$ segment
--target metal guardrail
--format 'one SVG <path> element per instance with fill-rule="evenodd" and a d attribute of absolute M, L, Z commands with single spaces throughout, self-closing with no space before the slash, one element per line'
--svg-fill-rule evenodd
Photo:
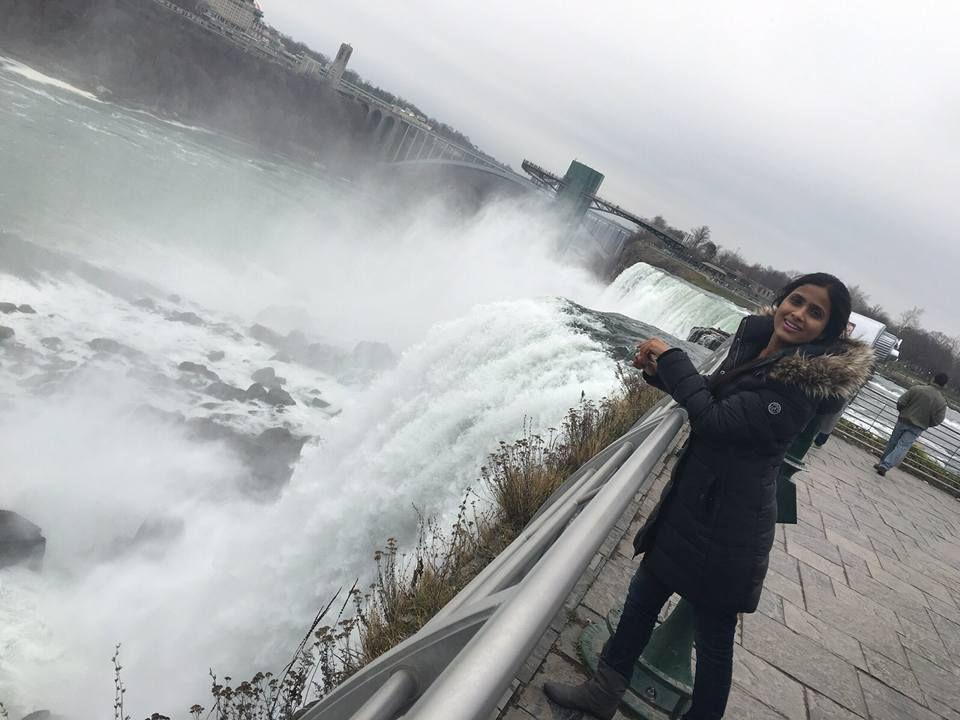
<path fill-rule="evenodd" d="M 960 495 L 960 431 L 945 423 L 926 430 L 914 446 L 923 454 L 911 452 L 899 466 L 903 469 L 955 495 Z M 874 451 L 879 455 L 883 450 L 899 415 L 895 399 L 870 386 L 865 386 L 845 410 L 843 416 L 850 424 L 838 425 L 834 433 Z"/>
<path fill-rule="evenodd" d="M 633 428 L 583 466 L 559 488 L 521 534 L 419 632 L 362 669 L 300 716 L 300 720 L 392 720 L 399 717 L 433 720 L 487 720 L 523 664 L 631 500 L 651 479 L 651 471 L 684 425 L 686 415 L 667 397 L 643 417 Z"/>

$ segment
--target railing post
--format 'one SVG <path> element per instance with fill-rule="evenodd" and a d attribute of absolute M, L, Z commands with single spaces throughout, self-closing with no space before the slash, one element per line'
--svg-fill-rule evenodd
<path fill-rule="evenodd" d="M 945 467 L 949 470 L 951 464 L 956 457 L 959 449 L 960 451 L 960 446 L 955 446 L 952 452 L 948 458 L 945 463 Z"/>
<path fill-rule="evenodd" d="M 884 405 L 882 402 L 878 404 L 876 414 L 873 419 L 869 428 L 868 427 L 868 432 L 872 432 L 875 426 L 877 421 L 881 417 L 883 412 Z"/>

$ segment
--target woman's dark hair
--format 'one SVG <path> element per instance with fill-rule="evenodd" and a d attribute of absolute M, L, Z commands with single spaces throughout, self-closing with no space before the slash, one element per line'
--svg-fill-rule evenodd
<path fill-rule="evenodd" d="M 819 342 L 833 342 L 841 338 L 846 331 L 851 311 L 851 297 L 849 291 L 844 283 L 834 276 L 826 273 L 812 273 L 796 278 L 786 285 L 778 294 L 773 305 L 778 306 L 798 288 L 804 285 L 813 285 L 827 289 L 831 304 L 828 322 Z"/>
<path fill-rule="evenodd" d="M 934 382 L 938 385 L 944 387 L 946 386 L 949 380 L 949 377 L 946 373 L 940 372 L 935 375 Z"/>

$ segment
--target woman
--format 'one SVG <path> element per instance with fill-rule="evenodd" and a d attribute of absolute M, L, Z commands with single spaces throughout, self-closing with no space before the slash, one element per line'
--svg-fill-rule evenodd
<path fill-rule="evenodd" d="M 821 408 L 852 396 L 869 376 L 874 355 L 868 346 L 843 338 L 852 305 L 846 285 L 831 275 L 818 273 L 797 278 L 782 290 L 769 313 L 744 318 L 721 367 L 710 377 L 701 376 L 685 353 L 655 338 L 640 344 L 634 362 L 648 382 L 668 392 L 688 412 L 691 434 L 662 500 L 634 541 L 635 553 L 646 553 L 630 585 L 618 629 L 604 648 L 595 677 L 580 686 L 545 683 L 545 694 L 558 705 L 581 710 L 603 720 L 613 718 L 637 660 L 648 642 L 660 610 L 674 592 L 694 605 L 697 657 L 692 705 L 685 720 L 722 719 L 730 689 L 737 613 L 756 611 L 775 534 L 777 473 L 788 448 Z"/>

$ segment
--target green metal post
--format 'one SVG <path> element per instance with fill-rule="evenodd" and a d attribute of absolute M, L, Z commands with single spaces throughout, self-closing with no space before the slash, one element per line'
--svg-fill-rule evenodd
<path fill-rule="evenodd" d="M 694 607 L 682 598 L 667 618 L 653 633 L 642 656 L 635 665 L 628 692 L 622 702 L 636 715 L 647 720 L 678 719 L 689 707 L 693 684 L 693 673 L 691 659 L 694 640 Z M 621 610 L 614 610 L 608 617 L 605 625 L 595 624 L 588 626 L 580 637 L 579 650 L 588 667 L 595 672 L 604 644 L 608 641 L 619 622 Z"/>
<path fill-rule="evenodd" d="M 814 417 L 805 429 L 796 439 L 787 452 L 787 457 L 797 462 L 802 462 L 806 454 L 811 447 L 815 438 L 819 431 L 821 421 L 819 417 Z"/>
<path fill-rule="evenodd" d="M 792 477 L 804 467 L 804 457 L 809 450 L 819 430 L 820 419 L 816 416 L 797 438 L 789 449 L 783 463 L 780 468 L 777 480 L 777 499 L 778 509 L 777 522 L 783 524 L 796 524 L 798 520 L 797 513 L 796 486 Z"/>

